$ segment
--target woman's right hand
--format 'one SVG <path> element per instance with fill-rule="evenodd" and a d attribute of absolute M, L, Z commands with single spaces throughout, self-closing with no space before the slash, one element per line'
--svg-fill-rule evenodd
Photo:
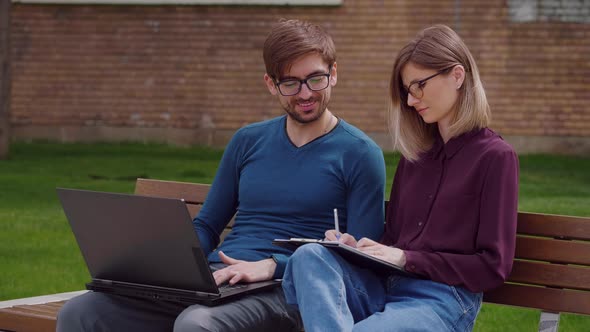
<path fill-rule="evenodd" d="M 339 233 L 335 230 L 333 229 L 325 232 L 325 241 L 336 241 L 352 247 L 356 247 L 357 243 L 356 239 L 351 235 L 347 233 Z"/>

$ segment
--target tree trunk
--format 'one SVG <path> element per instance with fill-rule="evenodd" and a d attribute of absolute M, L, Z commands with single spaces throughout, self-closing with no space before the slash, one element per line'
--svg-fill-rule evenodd
<path fill-rule="evenodd" d="M 5 159 L 8 155 L 10 139 L 10 124 L 9 126 L 11 80 L 10 59 L 10 36 L 11 14 L 11 0 L 0 0 L 0 159 Z"/>

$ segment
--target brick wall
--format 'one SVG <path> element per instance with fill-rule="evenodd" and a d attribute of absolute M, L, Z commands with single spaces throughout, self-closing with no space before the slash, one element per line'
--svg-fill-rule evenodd
<path fill-rule="evenodd" d="M 459 32 L 476 57 L 493 112 L 493 128 L 505 136 L 522 152 L 532 151 L 590 153 L 590 24 L 546 18 L 519 21 L 506 1 L 426 1 L 344 0 L 341 7 L 202 6 L 12 5 L 12 106 L 11 122 L 15 139 L 46 138 L 64 140 L 152 140 L 186 144 L 206 144 L 223 145 L 235 130 L 242 125 L 283 114 L 274 98 L 270 96 L 263 83 L 264 66 L 261 56 L 262 45 L 273 23 L 281 17 L 306 19 L 324 25 L 334 37 L 338 53 L 338 84 L 332 95 L 330 110 L 370 134 L 386 149 L 390 147 L 385 122 L 388 81 L 395 52 L 420 29 L 434 23 L 448 24 Z"/>

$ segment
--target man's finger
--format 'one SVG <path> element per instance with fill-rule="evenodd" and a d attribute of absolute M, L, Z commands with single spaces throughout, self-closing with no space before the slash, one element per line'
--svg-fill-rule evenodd
<path fill-rule="evenodd" d="M 230 285 L 233 285 L 243 279 L 243 273 L 241 273 L 239 272 L 230 279 L 229 282 Z"/>
<path fill-rule="evenodd" d="M 230 279 L 231 275 L 228 270 L 223 269 L 221 270 L 215 271 L 213 274 L 214 279 L 217 285 L 220 285 L 224 283 L 229 279 Z"/>

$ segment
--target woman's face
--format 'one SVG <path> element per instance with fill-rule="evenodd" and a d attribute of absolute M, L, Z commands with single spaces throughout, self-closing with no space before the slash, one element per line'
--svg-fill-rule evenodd
<path fill-rule="evenodd" d="M 418 66 L 412 62 L 408 62 L 401 70 L 401 75 L 405 92 L 410 88 L 413 93 L 407 93 L 407 104 L 415 110 L 422 118 L 425 123 L 437 123 L 442 132 L 451 125 L 451 121 L 453 117 L 453 107 L 459 95 L 459 90 L 464 78 L 464 70 L 462 66 L 458 65 L 450 69 L 441 73 L 435 70 Z"/>

